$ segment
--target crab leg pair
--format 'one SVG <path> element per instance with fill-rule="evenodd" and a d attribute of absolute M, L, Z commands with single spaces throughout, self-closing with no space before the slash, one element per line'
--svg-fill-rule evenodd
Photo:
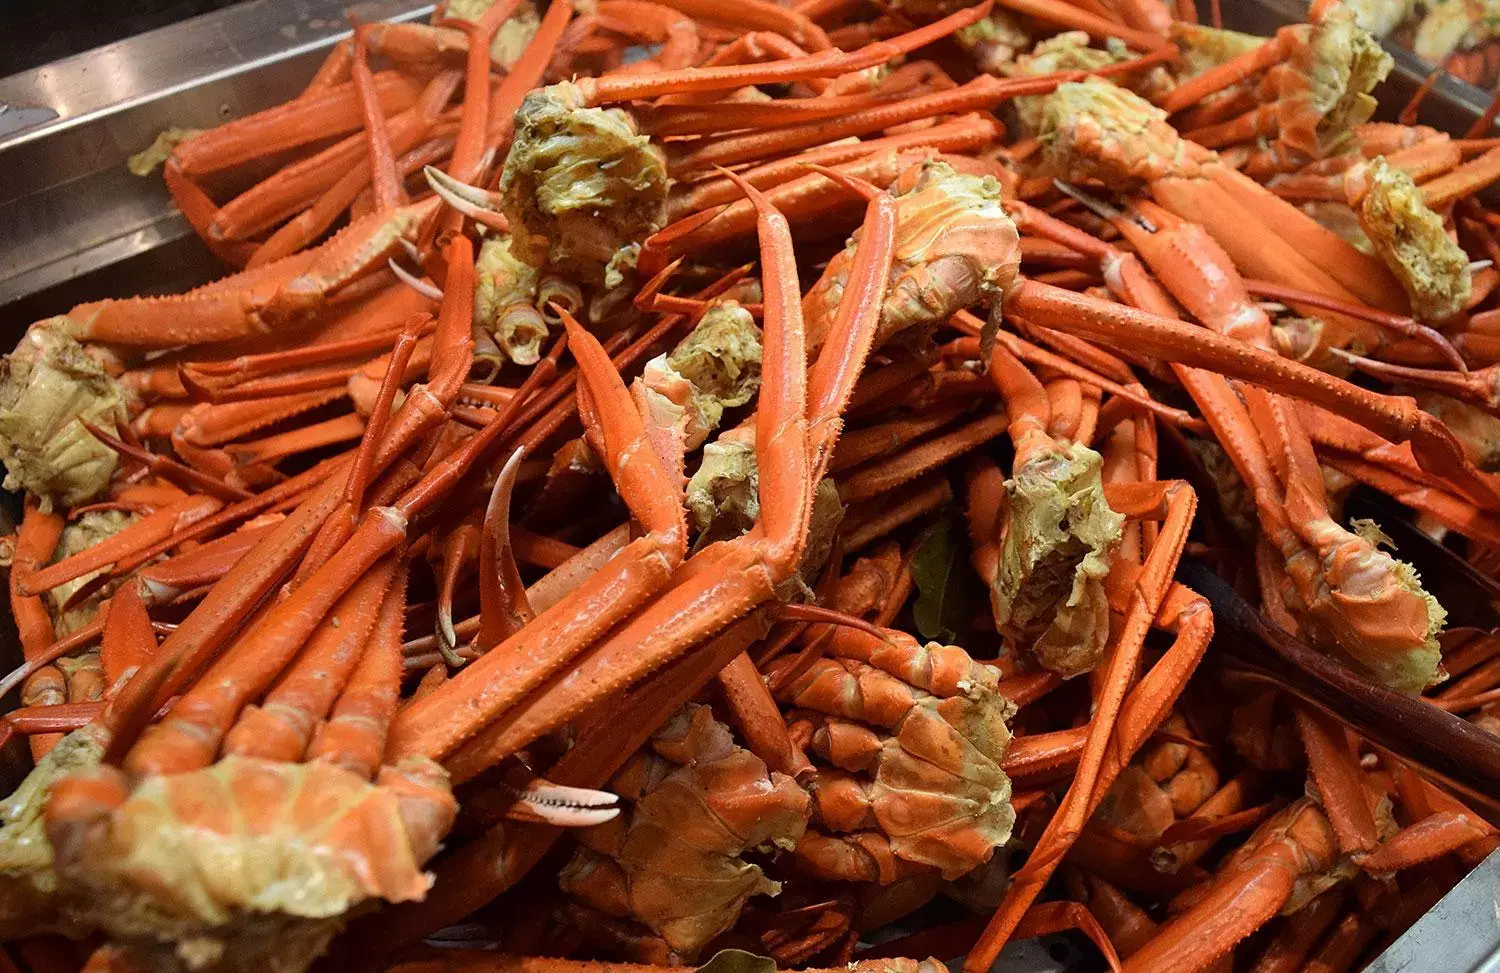
<path fill-rule="evenodd" d="M 366 274 L 382 268 L 401 240 L 415 241 L 422 228 L 437 212 L 442 202 L 430 198 L 387 213 L 376 213 L 354 222 L 308 256 L 296 255 L 244 275 L 243 284 L 232 277 L 214 286 L 179 296 L 100 301 L 76 306 L 61 319 L 70 335 L 80 341 L 102 342 L 147 349 L 258 337 L 283 326 L 296 326 L 324 308 L 329 297 Z"/>
<path fill-rule="evenodd" d="M 965 969 L 976 973 L 988 969 L 1026 911 L 1041 892 L 1071 840 L 1098 805 L 1112 783 L 1167 714 L 1207 648 L 1213 632 L 1212 612 L 1205 599 L 1166 578 L 1165 593 L 1154 616 L 1146 620 L 1175 633 L 1175 640 L 1157 663 L 1123 695 L 1116 722 L 1102 749 L 1102 761 L 1096 765 L 1091 790 L 1086 793 L 1075 783 L 1069 793 L 1070 811 L 1065 820 L 1060 808 L 1023 872 L 1015 877 L 1005 899 L 965 961 Z M 1105 582 L 1112 607 L 1127 610 L 1131 628 L 1147 610 L 1147 592 L 1137 584 L 1145 570 L 1117 561 Z M 1092 727 L 1090 737 L 1095 754 L 1100 752 Z"/>
<path fill-rule="evenodd" d="M 838 434 L 838 416 L 868 351 L 889 261 L 894 230 L 892 200 L 879 194 L 872 200 L 865 239 L 858 262 L 859 276 L 849 291 L 875 299 L 842 303 L 835 334 L 804 380 L 801 363 L 805 361 L 800 296 L 786 222 L 752 186 L 745 190 L 760 206 L 766 304 L 763 360 L 777 364 L 764 373 L 756 417 L 763 519 L 750 535 L 710 546 L 677 570 L 667 570 L 654 588 L 671 585 L 604 640 L 589 632 L 595 621 L 571 618 L 581 604 L 600 605 L 593 586 L 613 573 L 609 565 L 582 588 L 431 694 L 403 709 L 393 729 L 392 752 L 447 755 L 479 733 L 464 749 L 484 754 L 481 763 L 492 763 L 615 691 L 624 688 L 706 638 L 753 607 L 773 598 L 776 586 L 798 566 L 805 537 L 816 473 L 826 463 Z M 618 457 L 614 475 L 623 495 L 633 484 L 622 479 L 632 464 L 650 465 L 650 446 L 627 404 L 609 409 L 605 395 L 627 395 L 591 336 L 570 322 L 570 338 L 592 393 L 610 452 Z M 569 672 L 514 652 L 512 644 L 541 644 L 552 647 L 560 644 L 572 654 L 588 649 Z M 628 548 L 609 563 L 619 571 L 638 570 Z M 528 643 L 552 627 L 585 635 Z M 659 489 L 668 498 L 674 523 L 683 516 L 674 491 Z M 634 434 L 618 447 L 610 439 L 621 430 Z M 654 592 L 632 594 L 628 612 Z"/>
<path fill-rule="evenodd" d="M 1283 554 L 1285 571 L 1298 590 L 1303 609 L 1315 617 L 1328 618 L 1337 641 L 1387 683 L 1415 690 L 1433 677 L 1437 661 L 1434 633 L 1440 624 L 1424 591 L 1407 580 L 1404 567 L 1332 519 L 1307 431 L 1290 403 L 1252 384 L 1236 389 L 1218 375 L 1176 364 L 1173 369 L 1204 412 L 1254 496 L 1268 540 Z M 1105 209 L 1139 254 L 1157 271 L 1169 291 L 1209 329 L 1271 353 L 1271 324 L 1263 310 L 1251 300 L 1230 259 L 1205 231 L 1145 202 L 1130 217 Z M 1170 306 L 1163 298 L 1147 296 L 1153 285 L 1148 278 L 1139 277 L 1123 290 L 1143 305 Z M 1095 244 L 1092 251 L 1103 261 L 1122 267 L 1120 252 Z M 1379 604 L 1379 613 L 1365 606 Z"/>
<path fill-rule="evenodd" d="M 1126 964 L 1126 970 L 1183 970 L 1200 968 L 1204 962 L 1222 954 L 1285 907 L 1293 897 L 1299 881 L 1322 876 L 1337 877 L 1340 862 L 1346 860 L 1374 874 L 1408 868 L 1467 847 L 1483 855 L 1494 830 L 1465 810 L 1433 809 L 1420 788 L 1397 785 L 1403 802 L 1415 822 L 1383 841 L 1377 835 L 1370 805 L 1384 794 L 1373 793 L 1349 749 L 1343 727 L 1325 717 L 1298 710 L 1297 723 L 1322 800 L 1301 799 L 1262 825 L 1245 846 L 1230 857 L 1213 881 L 1184 895 L 1189 904 Z M 1398 768 L 1397 781 L 1412 772 Z"/>
<path fill-rule="evenodd" d="M 1218 156 L 1182 138 L 1157 109 L 1123 89 L 1094 82 L 1062 86 L 1046 105 L 1044 127 L 1054 135 L 1048 145 L 1055 170 L 1129 186 L 1144 182 L 1158 204 L 1185 220 L 1201 222 L 1243 274 L 1396 313 L 1407 310 L 1408 297 L 1383 261 L 1360 251 L 1254 181 L 1229 168 Z M 1319 348 L 1354 345 L 1376 350 L 1386 341 L 1382 330 L 1346 315 L 1326 315 Z"/>
<path fill-rule="evenodd" d="M 23 589 L 22 579 L 35 576 L 39 566 L 51 559 L 64 529 L 64 520 L 59 514 L 42 512 L 34 499 L 27 498 L 21 524 L 14 539 L 9 580 L 9 599 L 24 658 L 29 661 L 38 657 L 52 644 L 55 636 L 52 618 L 41 598 Z M 62 672 L 49 665 L 29 674 L 22 688 L 22 704 L 26 706 L 63 701 L 51 698 L 46 690 L 62 680 Z M 41 759 L 61 738 L 60 733 L 31 736 L 33 759 Z"/>

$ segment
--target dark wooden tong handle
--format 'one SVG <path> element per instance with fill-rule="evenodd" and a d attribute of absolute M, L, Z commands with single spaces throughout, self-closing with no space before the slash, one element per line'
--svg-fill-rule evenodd
<path fill-rule="evenodd" d="M 1179 579 L 1209 600 L 1215 617 L 1214 650 L 1257 672 L 1267 681 L 1329 714 L 1379 746 L 1416 765 L 1432 777 L 1465 794 L 1481 798 L 1474 810 L 1492 819 L 1500 816 L 1500 738 L 1415 696 L 1396 692 L 1370 682 L 1333 658 L 1329 658 L 1268 621 L 1213 571 L 1197 562 L 1185 561 L 1179 572 Z"/>

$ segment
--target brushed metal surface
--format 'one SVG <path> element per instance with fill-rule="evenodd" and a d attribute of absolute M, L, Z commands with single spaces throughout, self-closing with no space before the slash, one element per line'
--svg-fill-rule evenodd
<path fill-rule="evenodd" d="M 1434 970 L 1452 973 L 1493 973 L 1500 970 L 1500 952 L 1495 945 L 1500 941 L 1500 850 L 1491 854 L 1366 968 L 1366 973 L 1427 973 Z"/>
<path fill-rule="evenodd" d="M 420 18 L 433 7 L 427 0 L 368 0 L 350 5 L 344 0 L 253 0 L 99 48 L 0 81 L 0 240 L 0 306 L 153 250 L 189 233 L 158 177 L 134 177 L 124 167 L 128 157 L 151 144 L 159 131 L 173 126 L 205 128 L 290 99 L 304 86 L 331 45 L 349 33 L 347 13 L 367 20 Z"/>

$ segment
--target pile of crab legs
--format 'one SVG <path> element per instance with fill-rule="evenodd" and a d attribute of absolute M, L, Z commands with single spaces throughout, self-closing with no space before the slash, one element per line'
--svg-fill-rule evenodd
<path fill-rule="evenodd" d="M 788 966 L 924 971 L 935 954 L 986 970 L 1007 940 L 1077 927 L 1116 969 L 1351 968 L 1411 922 L 1496 845 L 1493 797 L 1455 789 L 1296 693 L 1212 663 L 1213 610 L 1174 576 L 1185 552 L 1214 565 L 1276 625 L 1369 680 L 1492 725 L 1500 640 L 1457 628 L 1372 522 L 1345 523 L 1341 503 L 1353 487 L 1387 494 L 1483 577 L 1500 549 L 1495 453 L 1494 216 L 1476 194 L 1500 177 L 1500 150 L 1482 138 L 1369 120 L 1388 60 L 1349 10 L 1328 2 L 1268 40 L 1218 30 L 1153 0 L 1009 0 L 976 6 L 616 0 L 535 11 L 506 1 L 446 8 L 432 25 L 359 24 L 295 101 L 165 145 L 165 179 L 186 218 L 236 274 L 181 296 L 94 302 L 34 325 L 6 362 L 0 393 L 0 455 L 26 509 L 10 548 L 10 597 L 26 659 L 3 683 L 23 697 L 3 731 L 28 743 L 37 766 L 0 808 L 0 918 L 13 962 L 32 970 L 305 969 L 321 957 L 342 968 L 603 969 L 591 956 L 688 969 L 715 947 L 742 947 Z M 974 913 L 872 946 L 865 937 L 941 897 Z M 247 187 L 241 170 L 281 166 Z"/>

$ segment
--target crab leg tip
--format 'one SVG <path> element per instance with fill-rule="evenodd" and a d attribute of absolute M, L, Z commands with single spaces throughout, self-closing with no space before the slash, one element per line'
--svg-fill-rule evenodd
<path fill-rule="evenodd" d="M 442 289 L 427 281 L 419 278 L 406 269 L 393 258 L 388 258 L 388 265 L 393 274 L 404 284 L 423 296 L 434 301 L 441 301 L 444 296 Z"/>
<path fill-rule="evenodd" d="M 489 194 L 484 191 L 459 180 L 434 166 L 424 166 L 424 175 L 429 185 L 435 193 L 451 206 L 468 216 L 475 216 L 477 210 L 486 209 Z"/>
<path fill-rule="evenodd" d="M 1101 218 L 1112 220 L 1116 219 L 1124 215 L 1121 210 L 1061 179 L 1054 178 L 1051 183 L 1061 192 L 1079 203 Z"/>
<path fill-rule="evenodd" d="M 833 181 L 842 187 L 868 200 L 873 200 L 881 194 L 880 188 L 867 180 L 848 174 L 818 163 L 806 162 L 801 166 L 818 173 Z"/>

